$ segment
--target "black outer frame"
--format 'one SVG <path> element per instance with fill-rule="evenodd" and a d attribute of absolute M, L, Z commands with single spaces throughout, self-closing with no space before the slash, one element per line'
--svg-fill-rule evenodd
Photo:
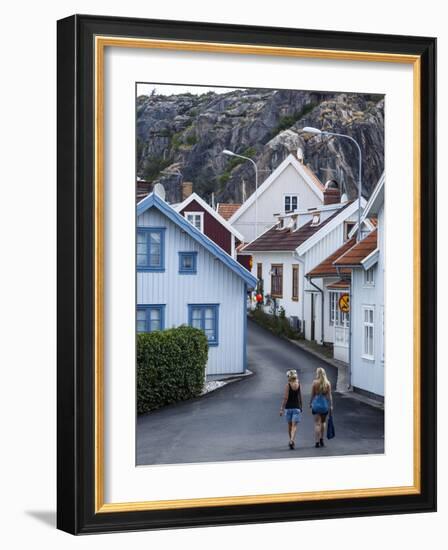
<path fill-rule="evenodd" d="M 246 26 L 79 15 L 58 21 L 57 32 L 58 151 L 57 155 L 58 205 L 58 275 L 57 430 L 58 444 L 57 467 L 57 527 L 72 534 L 300 520 L 436 511 L 436 125 L 436 42 L 435 38 Z M 258 504 L 134 512 L 94 513 L 94 185 L 94 54 L 93 41 L 95 35 L 201 41 L 404 54 L 421 55 L 421 217 L 422 221 L 421 258 L 421 494 L 415 495 L 356 498 L 310 502 Z"/>

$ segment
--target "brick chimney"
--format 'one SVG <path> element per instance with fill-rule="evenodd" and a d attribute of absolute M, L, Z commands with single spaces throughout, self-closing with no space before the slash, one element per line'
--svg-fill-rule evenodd
<path fill-rule="evenodd" d="M 340 203 L 341 199 L 341 194 L 339 184 L 334 180 L 330 180 L 325 184 L 324 195 L 324 205 L 327 205 Z"/>
<path fill-rule="evenodd" d="M 183 183 L 182 181 L 182 201 L 183 201 L 191 195 L 193 191 L 193 183 L 188 181 L 184 181 Z"/>

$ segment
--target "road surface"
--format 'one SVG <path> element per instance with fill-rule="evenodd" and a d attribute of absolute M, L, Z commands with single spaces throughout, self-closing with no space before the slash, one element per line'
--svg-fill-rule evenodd
<path fill-rule="evenodd" d="M 277 337 L 249 320 L 248 325 L 248 367 L 255 375 L 232 383 L 203 397 L 169 406 L 138 417 L 137 422 L 137 465 L 212 462 L 298 457 L 373 454 L 384 453 L 384 412 L 345 395 L 334 393 L 334 416 L 336 436 L 332 441 L 325 440 L 326 446 L 318 449 L 314 448 L 313 421 L 309 406 L 309 392 L 315 369 L 320 366 L 325 368 L 334 389 L 338 370 L 294 345 Z M 295 450 L 290 450 L 288 446 L 287 425 L 284 417 L 278 416 L 286 380 L 286 371 L 292 368 L 297 370 L 301 381 L 304 404 L 304 413 L 298 429 Z"/>

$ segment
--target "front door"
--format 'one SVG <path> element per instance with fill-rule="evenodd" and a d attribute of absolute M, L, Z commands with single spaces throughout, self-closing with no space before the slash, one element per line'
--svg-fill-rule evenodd
<path fill-rule="evenodd" d="M 334 325 L 334 358 L 347 363 L 349 362 L 349 341 L 350 337 L 349 330 L 350 332 L 349 324 L 350 322 L 349 317 L 349 313 L 338 312 L 339 314 L 335 316 Z"/>

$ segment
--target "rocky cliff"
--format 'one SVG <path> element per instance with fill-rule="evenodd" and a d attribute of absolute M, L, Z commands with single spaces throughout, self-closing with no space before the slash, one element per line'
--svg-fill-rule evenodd
<path fill-rule="evenodd" d="M 242 89 L 222 94 L 208 93 L 200 95 L 186 94 L 165 96 L 159 95 L 137 97 L 137 176 L 149 181 L 159 181 L 165 185 L 169 201 L 180 201 L 180 179 L 193 182 L 194 191 L 208 200 L 213 192 L 216 202 L 240 202 L 255 189 L 254 172 L 251 163 L 221 154 L 224 148 L 254 159 L 257 163 L 260 183 L 292 152 L 302 149 L 305 162 L 323 182 L 331 178 L 340 181 L 350 198 L 357 195 L 358 158 L 355 146 L 348 140 L 299 133 L 301 128 L 310 126 L 350 135 L 360 144 L 363 156 L 363 193 L 367 198 L 384 168 L 384 100 L 382 96 L 285 90 Z"/>

